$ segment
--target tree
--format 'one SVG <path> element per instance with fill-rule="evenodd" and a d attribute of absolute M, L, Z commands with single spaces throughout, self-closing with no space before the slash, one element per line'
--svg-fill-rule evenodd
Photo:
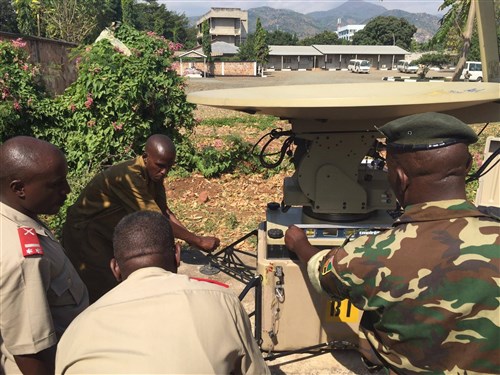
<path fill-rule="evenodd" d="M 34 8 L 35 6 L 34 1 L 30 0 L 15 0 L 13 4 L 16 15 L 17 23 L 19 31 L 24 34 L 29 35 L 34 35 L 37 28 L 36 16 Z"/>
<path fill-rule="evenodd" d="M 296 35 L 297 34 L 291 34 L 291 33 L 279 30 L 274 30 L 276 31 L 270 32 L 267 35 L 267 43 L 270 45 L 297 45 L 298 43 L 298 39 Z"/>
<path fill-rule="evenodd" d="M 258 18 L 256 23 L 256 27 L 254 45 L 255 57 L 257 62 L 260 66 L 262 77 L 264 74 L 264 67 L 268 60 L 269 56 L 269 48 L 267 42 L 267 32 L 263 28 L 261 24 L 260 18 Z"/>
<path fill-rule="evenodd" d="M 419 77 L 424 79 L 431 66 L 441 67 L 450 63 L 452 59 L 450 55 L 439 53 L 427 53 L 422 55 L 419 59 L 415 60 L 414 63 L 419 65 Z"/>
<path fill-rule="evenodd" d="M 19 31 L 16 20 L 16 16 L 11 0 L 0 0 L 0 31 L 15 33 L 18 33 Z"/>
<path fill-rule="evenodd" d="M 167 10 L 164 4 L 160 5 L 156 0 L 149 0 L 145 2 L 138 2 L 134 4 L 134 25 L 138 30 L 149 31 L 153 31 L 157 34 L 162 36 L 174 42 L 185 44 L 189 43 L 192 45 L 196 42 L 195 30 L 189 27 L 189 21 L 185 15 L 181 15 Z"/>
<path fill-rule="evenodd" d="M 207 61 L 210 62 L 212 61 L 211 52 L 211 39 L 209 21 L 205 20 L 202 25 L 202 46 L 203 52 L 207 57 Z"/>
<path fill-rule="evenodd" d="M 412 38 L 417 29 L 416 27 L 403 18 L 399 18 L 392 16 L 380 16 L 374 18 L 366 24 L 365 28 L 355 33 L 353 37 L 352 44 L 357 45 L 396 45 L 404 49 L 410 50 Z"/>
<path fill-rule="evenodd" d="M 128 24 L 133 26 L 134 24 L 134 0 L 121 0 L 122 21 L 123 23 Z"/>
<path fill-rule="evenodd" d="M 70 42 L 78 43 L 82 43 L 88 35 L 94 31 L 97 25 L 98 9 L 97 5 L 94 1 L 72 0 L 49 0 L 44 8 L 44 21 L 46 25 L 46 36 L 53 38 L 60 39 Z"/>
<path fill-rule="evenodd" d="M 246 38 L 245 42 L 240 45 L 238 52 L 238 58 L 242 61 L 252 61 L 256 60 L 255 55 L 255 50 L 254 46 L 255 42 L 255 34 L 253 33 L 249 33 Z"/>
<path fill-rule="evenodd" d="M 452 78 L 453 81 L 458 81 L 465 65 L 466 60 L 469 55 L 469 51 L 473 51 L 476 58 L 478 55 L 478 46 L 477 27 L 475 27 L 475 7 L 472 0 L 444 0 L 443 4 L 440 6 L 439 10 L 443 10 L 448 9 L 446 13 L 441 20 L 441 25 L 433 39 L 433 43 L 440 43 L 451 48 L 455 51 L 460 51 L 460 55 Z M 449 42 L 454 40 L 454 45 Z M 477 42 L 476 46 L 472 42 Z"/>
<path fill-rule="evenodd" d="M 338 36 L 337 33 L 330 31 L 326 30 L 322 32 L 311 37 L 305 38 L 300 41 L 301 46 L 302 45 L 306 45 L 308 46 L 316 44 L 321 45 L 334 45 L 341 44 L 341 41 Z"/>

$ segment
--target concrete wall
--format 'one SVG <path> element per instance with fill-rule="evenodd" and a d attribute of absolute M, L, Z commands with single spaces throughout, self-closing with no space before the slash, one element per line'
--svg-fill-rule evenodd
<path fill-rule="evenodd" d="M 39 65 L 43 82 L 48 92 L 53 95 L 62 93 L 71 83 L 75 81 L 77 77 L 77 73 L 74 61 L 70 60 L 68 55 L 71 49 L 77 46 L 76 44 L 61 41 L 29 36 L 23 36 L 16 34 L 0 32 L 0 40 L 14 40 L 21 37 L 27 43 L 26 47 L 30 56 L 30 62 Z"/>
<path fill-rule="evenodd" d="M 176 70 L 179 75 L 185 75 L 185 70 L 192 67 L 197 69 L 203 72 L 207 72 L 209 75 L 222 76 L 257 76 L 257 62 L 244 62 L 246 61 L 238 62 L 224 62 L 218 61 L 214 63 L 205 65 L 202 61 L 188 62 L 183 61 L 181 67 L 181 63 L 177 63 Z"/>

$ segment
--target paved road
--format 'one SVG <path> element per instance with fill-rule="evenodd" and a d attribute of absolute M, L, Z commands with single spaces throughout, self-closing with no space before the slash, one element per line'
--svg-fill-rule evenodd
<path fill-rule="evenodd" d="M 382 81 L 384 77 L 392 77 L 397 76 L 416 77 L 416 75 L 403 74 L 396 71 L 384 70 L 373 70 L 368 74 L 358 74 L 345 71 L 301 71 L 279 72 L 271 72 L 267 73 L 266 77 L 224 77 L 202 78 L 187 78 L 187 92 L 232 88 L 264 86 L 289 85 L 312 84 L 327 84 L 336 83 L 343 84 L 359 82 L 378 82 Z M 426 77 L 451 77 L 453 72 L 429 72 Z"/>

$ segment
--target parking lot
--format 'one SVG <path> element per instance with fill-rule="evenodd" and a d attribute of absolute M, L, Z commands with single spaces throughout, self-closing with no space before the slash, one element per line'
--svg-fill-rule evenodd
<path fill-rule="evenodd" d="M 331 83 L 345 84 L 358 82 L 381 82 L 386 77 L 416 77 L 416 75 L 404 74 L 394 70 L 379 70 L 371 69 L 370 73 L 366 74 L 359 74 L 346 71 L 325 71 L 321 70 L 315 71 L 278 71 L 266 72 L 265 77 L 228 77 L 222 76 L 206 78 L 188 78 L 187 92 L 219 89 L 264 86 L 290 85 L 313 84 L 333 84 Z M 453 71 L 428 71 L 427 78 L 451 78 Z"/>

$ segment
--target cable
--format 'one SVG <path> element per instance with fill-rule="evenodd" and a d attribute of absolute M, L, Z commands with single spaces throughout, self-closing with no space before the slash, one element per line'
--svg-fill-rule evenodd
<path fill-rule="evenodd" d="M 283 131 L 279 128 L 275 129 L 261 137 L 254 145 L 251 150 L 252 154 L 255 148 L 264 138 L 269 136 L 270 138 L 264 145 L 261 150 L 258 156 L 262 166 L 266 168 L 271 169 L 278 167 L 282 162 L 288 150 L 294 142 L 295 138 L 293 132 L 289 131 Z M 266 155 L 265 151 L 270 144 L 275 140 L 283 136 L 289 136 L 283 143 L 279 152 L 267 154 Z M 278 161 L 270 163 L 265 160 L 265 156 L 279 155 Z"/>
<path fill-rule="evenodd" d="M 490 163 L 492 162 L 494 158 L 500 154 L 500 148 L 496 149 L 481 166 L 476 172 L 468 176 L 467 180 L 466 178 L 466 183 L 468 183 L 478 179 L 483 176 L 489 172 L 498 164 L 500 160 L 498 160 L 489 168 L 488 168 Z"/>

